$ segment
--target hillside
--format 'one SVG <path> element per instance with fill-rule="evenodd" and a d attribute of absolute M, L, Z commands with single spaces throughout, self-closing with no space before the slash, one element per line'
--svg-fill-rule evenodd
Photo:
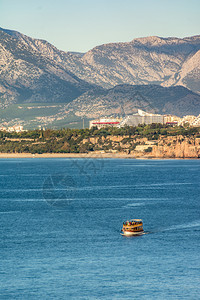
<path fill-rule="evenodd" d="M 181 85 L 200 93 L 200 36 L 195 36 L 182 39 L 174 38 L 167 38 L 153 37 L 139 38 L 127 43 L 116 43 L 101 45 L 89 51 L 79 60 L 81 64 L 74 61 L 72 65 L 71 61 L 68 66 L 79 77 L 88 81 L 102 86 L 107 88 L 124 83 L 129 84 L 158 84 L 164 86 Z M 82 73 L 85 67 L 86 72 Z M 75 70 L 74 65 L 77 66 Z"/>
<path fill-rule="evenodd" d="M 79 97 L 67 104 L 63 103 L 31 103 L 13 104 L 0 111 L 0 125 L 5 126 L 12 126 L 19 123 L 27 129 L 39 128 L 38 126 L 53 128 L 60 128 L 64 127 L 77 128 L 83 128 L 83 118 L 85 127 L 89 126 L 89 120 L 103 116 L 123 116 L 134 113 L 139 109 L 149 112 L 165 114 L 174 114 L 181 117 L 184 115 L 198 115 L 200 111 L 200 96 L 181 86 L 171 87 L 164 87 L 157 85 L 120 85 L 110 89 L 105 89 L 97 87 L 84 93 Z"/>
<path fill-rule="evenodd" d="M 96 118 L 100 116 L 120 114 L 118 115 L 126 115 L 134 113 L 139 109 L 142 109 L 149 112 L 165 114 L 174 114 L 180 116 L 192 114 L 193 115 L 198 115 L 200 111 L 200 96 L 181 86 L 171 87 L 164 87 L 157 85 L 120 85 L 107 90 L 101 89 L 97 89 L 91 90 L 83 94 L 72 102 L 65 106 L 66 110 L 72 111 L 78 116 L 90 118 Z"/>
<path fill-rule="evenodd" d="M 81 126 L 83 116 L 86 120 L 104 115 L 122 115 L 134 113 L 139 108 L 150 112 L 169 113 L 181 116 L 188 114 L 198 115 L 200 111 L 200 95 L 193 91 L 200 92 L 200 36 L 195 36 L 182 39 L 153 37 L 139 38 L 127 43 L 115 43 L 98 46 L 85 53 L 67 52 L 61 51 L 46 41 L 32 38 L 15 31 L 7 30 L 0 28 L 0 107 L 5 109 L 0 114 L 2 124 L 7 122 L 12 125 L 20 122 L 29 129 L 39 125 L 48 126 Z M 51 104 L 58 104 L 51 110 Z M 36 103 L 36 107 L 29 110 L 29 106 L 34 107 Z"/>
<path fill-rule="evenodd" d="M 56 63 L 56 60 L 51 59 L 46 55 L 42 55 L 40 51 L 33 47 L 30 42 L 24 40 L 13 34 L 12 35 L 0 29 L 0 87 L 1 107 L 5 107 L 13 103 L 36 102 L 54 102 L 52 103 L 61 102 L 68 103 L 92 87 L 91 85 L 77 77 L 69 71 L 60 65 Z M 23 36 L 19 34 L 20 37 Z"/>
<path fill-rule="evenodd" d="M 105 88 L 110 88 L 116 85 L 123 84 L 158 84 L 163 86 L 182 85 L 196 92 L 200 92 L 200 36 L 187 37 L 182 39 L 173 37 L 165 38 L 153 36 L 142 38 L 136 38 L 130 42 L 122 43 L 113 43 L 100 45 L 90 50 L 86 53 L 65 52 L 58 49 L 46 41 L 32 38 L 15 31 L 0 29 L 0 30 L 16 40 L 33 51 L 38 53 L 66 71 L 75 75 L 79 78 L 90 83 L 101 86 Z"/>

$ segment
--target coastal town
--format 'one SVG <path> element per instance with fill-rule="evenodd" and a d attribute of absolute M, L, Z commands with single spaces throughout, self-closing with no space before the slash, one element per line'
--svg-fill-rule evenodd
<path fill-rule="evenodd" d="M 140 124 L 150 124 L 157 123 L 169 125 L 174 126 L 181 126 L 185 125 L 194 126 L 200 126 L 200 114 L 197 116 L 191 115 L 187 115 L 182 118 L 174 115 L 170 115 L 166 114 L 167 115 L 155 114 L 146 112 L 138 108 L 138 112 L 134 114 L 126 116 L 123 118 L 114 118 L 110 117 L 110 118 L 103 117 L 99 119 L 93 120 L 91 120 L 89 124 L 89 128 L 96 127 L 99 129 L 103 127 L 120 127 L 118 128 L 125 126 L 137 126 Z"/>
<path fill-rule="evenodd" d="M 165 114 L 166 115 L 159 114 L 155 114 L 146 112 L 138 108 L 138 112 L 134 114 L 128 115 L 124 117 L 111 117 L 113 116 L 105 117 L 100 117 L 99 119 L 89 120 L 89 128 L 96 127 L 99 129 L 106 127 L 116 127 L 120 128 L 126 126 L 137 126 L 140 124 L 151 124 L 155 123 L 164 124 L 172 126 L 183 126 L 187 125 L 189 126 L 196 127 L 200 126 L 200 113 L 198 116 L 190 115 L 183 116 L 182 118 L 175 115 Z M 22 132 L 25 130 L 23 125 L 17 123 L 17 119 L 15 124 L 11 126 L 8 126 L 8 123 L 4 122 L 0 124 L 0 131 L 15 132 Z M 45 128 L 40 125 L 34 129 L 41 129 L 45 130 Z"/>
<path fill-rule="evenodd" d="M 139 111 L 135 118 L 125 118 L 124 120 L 112 121 L 112 119 L 100 119 L 100 122 L 93 121 L 91 128 L 79 129 L 75 129 L 65 128 L 57 130 L 40 128 L 35 130 L 24 130 L 20 126 L 12 128 L 16 131 L 0 131 L 0 156 L 6 155 L 40 155 L 49 157 L 49 155 L 56 155 L 56 157 L 82 157 L 82 155 L 87 155 L 87 157 L 112 157 L 147 158 L 200 158 L 200 126 L 190 126 L 188 122 L 183 125 L 177 125 L 177 121 L 173 120 L 164 122 L 163 116 L 155 115 L 145 115 L 144 111 Z M 145 123 L 141 124 L 142 119 Z M 163 120 L 161 124 L 160 117 Z"/>

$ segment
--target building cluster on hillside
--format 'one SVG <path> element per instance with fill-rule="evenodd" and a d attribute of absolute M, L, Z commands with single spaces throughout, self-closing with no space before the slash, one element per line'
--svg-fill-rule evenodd
<path fill-rule="evenodd" d="M 188 115 L 183 117 L 180 122 L 179 124 L 182 125 L 186 123 L 187 123 L 191 126 L 200 126 L 200 113 L 197 117 L 192 115 Z"/>
<path fill-rule="evenodd" d="M 115 118 L 109 117 L 111 118 L 101 118 L 97 120 L 93 120 L 89 122 L 89 128 L 96 127 L 99 129 L 101 129 L 101 128 L 109 126 L 110 127 L 115 127 L 120 126 L 118 125 L 122 122 L 123 118 Z"/>
<path fill-rule="evenodd" d="M 21 125 L 16 125 L 8 127 L 2 126 L 0 127 L 0 131 L 15 132 L 20 132 L 24 131 L 23 126 Z"/>
<path fill-rule="evenodd" d="M 182 118 L 179 117 L 174 115 L 165 115 L 149 113 L 139 109 L 137 113 L 130 115 L 126 116 L 123 118 L 115 117 L 117 118 L 111 117 L 107 117 L 109 118 L 104 117 L 99 119 L 91 120 L 89 123 L 89 128 L 96 127 L 100 129 L 104 127 L 116 127 L 133 126 L 137 126 L 140 124 L 147 124 L 158 123 L 165 124 L 173 126 L 178 125 L 184 125 L 188 124 L 190 126 L 196 126 L 196 127 L 200 126 L 200 114 L 197 116 L 191 115 L 187 115 Z M 15 132 L 23 132 L 24 130 L 22 125 L 15 125 L 7 127 L 3 124 L 5 126 L 0 126 L 0 131 Z M 40 131 L 42 128 L 40 125 L 39 127 Z M 42 129 L 45 130 L 45 128 Z"/>
<path fill-rule="evenodd" d="M 158 123 L 165 124 L 173 126 L 178 125 L 183 125 L 187 124 L 191 126 L 200 126 L 200 115 L 196 117 L 197 116 L 188 115 L 181 118 L 177 116 L 173 115 L 165 115 L 149 113 L 139 109 L 137 113 L 130 115 L 127 116 L 123 118 L 102 118 L 94 120 L 91 120 L 89 124 L 89 128 L 96 127 L 99 129 L 103 127 L 116 127 L 133 126 L 137 126 L 140 124 L 147 124 Z"/>
<path fill-rule="evenodd" d="M 122 127 L 126 125 L 131 126 L 137 126 L 140 124 L 146 124 L 159 123 L 164 124 L 164 117 L 163 115 L 148 113 L 139 109 L 138 112 L 138 113 L 125 117 L 119 125 L 119 127 Z"/>

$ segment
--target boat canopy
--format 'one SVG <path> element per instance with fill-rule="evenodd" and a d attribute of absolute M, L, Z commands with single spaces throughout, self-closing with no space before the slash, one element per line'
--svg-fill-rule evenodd
<path fill-rule="evenodd" d="M 137 223 L 143 223 L 142 220 L 143 219 L 131 219 L 133 220 L 128 220 L 123 222 L 124 225 L 133 225 L 133 223 L 139 224 Z"/>

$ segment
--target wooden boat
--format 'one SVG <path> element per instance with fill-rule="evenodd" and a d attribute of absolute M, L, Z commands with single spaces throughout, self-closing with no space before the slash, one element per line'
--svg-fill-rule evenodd
<path fill-rule="evenodd" d="M 142 235 L 144 232 L 143 227 L 143 223 L 141 219 L 133 219 L 131 220 L 130 220 L 123 222 L 123 226 L 121 231 L 121 235 L 130 236 L 138 235 Z"/>

